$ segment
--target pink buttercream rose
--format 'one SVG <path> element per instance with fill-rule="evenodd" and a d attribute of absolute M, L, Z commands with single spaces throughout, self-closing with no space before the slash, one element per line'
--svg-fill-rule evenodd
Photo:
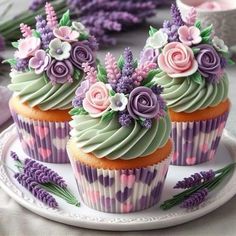
<path fill-rule="evenodd" d="M 99 117 L 103 115 L 109 108 L 110 104 L 109 97 L 109 93 L 108 89 L 105 84 L 101 82 L 96 82 L 98 83 L 93 84 L 87 92 L 83 101 L 83 106 L 85 110 L 89 113 L 91 117 Z"/>
<path fill-rule="evenodd" d="M 192 49 L 185 45 L 181 43 L 177 42 L 173 42 L 166 45 L 161 53 L 158 58 L 158 64 L 161 70 L 162 70 L 167 73 L 170 77 L 174 78 L 185 77 L 189 76 L 193 74 L 197 71 L 198 67 L 197 61 L 195 60 L 194 55 Z"/>
<path fill-rule="evenodd" d="M 19 42 L 18 51 L 16 51 L 15 56 L 16 57 L 22 59 L 30 57 L 35 55 L 36 51 L 40 49 L 41 41 L 39 38 L 33 37 L 26 37 L 28 38 L 21 39 Z"/>

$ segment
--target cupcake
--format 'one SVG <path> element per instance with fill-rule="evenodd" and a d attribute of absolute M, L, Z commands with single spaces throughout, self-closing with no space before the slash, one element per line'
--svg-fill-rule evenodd
<path fill-rule="evenodd" d="M 172 143 L 170 139 L 171 124 L 165 103 L 161 96 L 162 88 L 151 81 L 156 72 L 156 63 L 147 61 L 144 65 L 133 60 L 132 51 L 128 47 L 118 61 L 109 53 L 105 56 L 105 67 L 99 65 L 97 73 L 92 67 L 87 72 L 86 81 L 82 82 L 76 93 L 75 99 L 79 105 L 74 107 L 71 111 L 73 121 L 70 122 L 72 128 L 71 137 L 67 147 L 68 154 L 71 162 L 81 198 L 86 205 L 96 210 L 113 213 L 125 213 L 143 210 L 156 204 L 160 199 L 172 153 Z"/>
<path fill-rule="evenodd" d="M 150 36 L 147 41 L 146 46 L 142 54 L 142 61 L 151 60 L 158 63 L 159 69 L 159 73 L 155 76 L 154 80 L 164 88 L 163 97 L 166 101 L 169 110 L 172 123 L 172 136 L 174 144 L 174 152 L 172 164 L 177 165 L 193 165 L 205 162 L 214 159 L 230 109 L 230 102 L 228 98 L 228 78 L 225 70 L 226 64 L 233 64 L 229 57 L 229 52 L 228 48 L 221 39 L 213 35 L 211 26 L 203 29 L 201 21 L 196 20 L 197 13 L 193 8 L 184 20 L 182 18 L 178 8 L 173 4 L 171 8 L 172 16 L 172 20 L 164 22 L 162 29 L 158 30 L 152 27 L 150 30 Z"/>
<path fill-rule="evenodd" d="M 72 101 L 76 90 L 79 86 L 84 77 L 84 71 L 87 66 L 95 66 L 95 57 L 94 52 L 97 47 L 95 39 L 91 37 L 82 24 L 78 22 L 71 22 L 67 11 L 58 23 L 56 14 L 52 6 L 48 2 L 45 7 L 46 17 L 40 16 L 36 16 L 36 29 L 32 29 L 25 24 L 21 24 L 20 27 L 23 37 L 12 45 L 17 49 L 14 55 L 14 59 L 9 59 L 12 69 L 10 74 L 11 80 L 9 87 L 14 93 L 9 103 L 11 112 L 18 131 L 19 136 L 23 149 L 30 157 L 43 162 L 58 163 L 68 163 L 69 161 L 66 150 L 66 145 L 69 138 L 69 133 L 70 129 L 69 124 L 71 117 L 68 113 L 72 107 Z M 86 63 L 84 68 L 81 64 Z"/>

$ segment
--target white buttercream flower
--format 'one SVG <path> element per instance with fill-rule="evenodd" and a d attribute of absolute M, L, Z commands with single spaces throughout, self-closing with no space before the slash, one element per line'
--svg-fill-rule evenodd
<path fill-rule="evenodd" d="M 122 93 L 116 93 L 115 95 L 109 98 L 110 102 L 110 108 L 115 111 L 121 111 L 125 110 L 126 107 L 128 103 L 128 100 L 126 96 Z"/>
<path fill-rule="evenodd" d="M 154 34 L 154 35 L 149 37 L 147 40 L 146 45 L 147 47 L 151 47 L 155 49 L 159 49 L 165 46 L 168 42 L 168 35 L 164 32 L 161 30 L 160 30 L 155 33 Z"/>
<path fill-rule="evenodd" d="M 228 46 L 226 45 L 225 44 L 223 40 L 216 36 L 214 36 L 213 41 L 212 39 L 213 45 L 218 51 L 227 53 L 229 50 Z"/>

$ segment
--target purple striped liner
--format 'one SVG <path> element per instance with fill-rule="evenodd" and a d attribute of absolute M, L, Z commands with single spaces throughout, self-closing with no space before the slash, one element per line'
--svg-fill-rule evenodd
<path fill-rule="evenodd" d="M 126 213 L 140 211 L 153 206 L 159 202 L 168 170 L 171 159 L 171 155 L 161 162 L 161 163 L 143 168 L 127 169 L 120 170 L 100 169 L 94 168 L 75 160 L 69 155 L 81 199 L 84 204 L 93 209 L 104 212 L 113 213 Z"/>
<path fill-rule="evenodd" d="M 174 144 L 174 152 L 171 165 L 185 166 L 194 165 L 206 162 L 214 159 L 223 131 L 225 127 L 229 112 L 225 112 L 225 113 L 215 118 L 207 120 L 202 121 L 186 122 L 172 122 L 172 137 Z"/>
<path fill-rule="evenodd" d="M 70 126 L 68 122 L 52 122 L 37 120 L 26 118 L 18 114 L 13 110 L 11 110 L 12 116 L 16 125 L 19 138 L 23 149 L 26 154 L 30 157 L 34 159 L 42 162 L 55 163 L 69 163 L 69 159 L 66 150 L 66 145 L 69 139 Z"/>

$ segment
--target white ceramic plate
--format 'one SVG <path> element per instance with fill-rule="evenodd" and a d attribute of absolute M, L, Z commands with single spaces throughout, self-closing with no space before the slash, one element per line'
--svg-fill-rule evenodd
<path fill-rule="evenodd" d="M 15 126 L 12 125 L 0 135 L 0 185 L 2 189 L 21 205 L 35 213 L 52 220 L 67 224 L 91 229 L 120 231 L 141 230 L 164 228 L 176 225 L 190 221 L 200 217 L 214 210 L 224 204 L 236 194 L 236 171 L 223 183 L 213 192 L 209 195 L 208 199 L 197 208 L 190 211 L 176 207 L 166 211 L 162 211 L 157 205 L 147 210 L 135 213 L 125 214 L 112 214 L 99 212 L 91 209 L 82 204 L 80 208 L 72 206 L 57 198 L 60 208 L 58 209 L 51 209 L 36 199 L 26 190 L 17 183 L 13 177 L 13 173 L 10 169 L 6 168 L 6 165 L 15 170 L 14 163 L 10 157 L 10 150 L 16 151 L 21 158 L 27 157 L 22 150 L 16 132 Z M 216 160 L 200 165 L 189 167 L 183 167 L 171 166 L 167 178 L 161 201 L 162 202 L 178 192 L 173 189 L 174 184 L 179 180 L 201 170 L 218 169 L 236 160 L 236 139 L 225 132 L 218 150 Z M 46 164 L 63 176 L 67 182 L 71 191 L 78 196 L 76 185 L 70 165 L 50 164 Z"/>

